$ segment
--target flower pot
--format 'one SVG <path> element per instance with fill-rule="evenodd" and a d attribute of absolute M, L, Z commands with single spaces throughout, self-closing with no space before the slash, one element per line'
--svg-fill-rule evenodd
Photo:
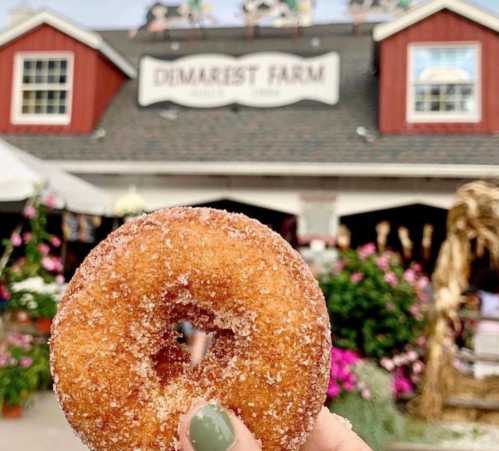
<path fill-rule="evenodd" d="M 2 414 L 4 418 L 11 419 L 17 419 L 21 417 L 22 415 L 22 407 L 20 406 L 11 406 L 7 404 L 4 404 L 2 408 Z"/>
<path fill-rule="evenodd" d="M 52 320 L 48 318 L 38 318 L 36 321 L 36 327 L 38 331 L 42 334 L 49 334 L 51 328 Z"/>

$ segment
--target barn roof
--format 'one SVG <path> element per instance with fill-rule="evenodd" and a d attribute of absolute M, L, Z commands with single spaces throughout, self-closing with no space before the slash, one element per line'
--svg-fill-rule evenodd
<path fill-rule="evenodd" d="M 361 34 L 353 34 L 351 24 L 316 25 L 305 29 L 300 37 L 290 38 L 290 30 L 259 29 L 260 36 L 250 41 L 245 38 L 245 29 L 177 30 L 168 39 L 146 36 L 130 39 L 127 31 L 101 31 L 101 36 L 136 66 L 142 54 L 184 55 L 205 52 L 239 53 L 271 50 L 300 53 L 338 51 L 341 60 L 340 99 L 336 106 L 296 105 L 276 109 L 224 108 L 201 110 L 178 107 L 167 109 L 160 107 L 140 108 L 137 103 L 137 81 L 129 81 L 116 96 L 98 125 L 99 131 L 89 136 L 6 135 L 5 139 L 39 157 L 56 161 L 66 168 L 75 172 L 106 173 L 174 173 L 304 175 L 466 177 L 493 176 L 499 174 L 499 135 L 379 135 L 377 129 L 377 80 L 373 68 L 373 54 L 372 25 L 365 25 Z"/>
<path fill-rule="evenodd" d="M 111 46 L 107 43 L 99 33 L 85 29 L 65 18 L 50 11 L 42 10 L 9 28 L 0 33 L 0 46 L 6 45 L 17 38 L 44 24 L 48 25 L 56 29 L 78 41 L 100 52 L 128 76 L 131 78 L 136 78 L 136 70 L 134 66 Z"/>
<path fill-rule="evenodd" d="M 421 21 L 429 17 L 442 10 L 448 10 L 495 31 L 499 31 L 499 17 L 491 12 L 472 4 L 462 0 L 433 0 L 418 5 L 396 19 L 379 25 L 374 28 L 373 33 L 375 41 L 381 41 Z"/>

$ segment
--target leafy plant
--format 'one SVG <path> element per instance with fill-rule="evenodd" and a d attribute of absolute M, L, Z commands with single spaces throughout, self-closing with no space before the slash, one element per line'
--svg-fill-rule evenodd
<path fill-rule="evenodd" d="M 397 255 L 389 252 L 377 255 L 375 246 L 371 244 L 356 250 L 349 250 L 342 253 L 330 272 L 320 277 L 320 283 L 325 295 L 332 321 L 335 344 L 340 348 L 353 350 L 364 356 L 380 359 L 401 352 L 421 334 L 425 326 L 425 316 L 428 299 L 427 291 L 428 281 L 417 266 L 404 270 Z"/>
<path fill-rule="evenodd" d="M 50 386 L 49 351 L 47 343 L 37 341 L 33 336 L 16 333 L 7 336 L 6 341 L 0 345 L 0 406 L 6 404 L 12 407 L 21 405 L 26 402 L 32 392 L 41 389 L 45 389 Z"/>

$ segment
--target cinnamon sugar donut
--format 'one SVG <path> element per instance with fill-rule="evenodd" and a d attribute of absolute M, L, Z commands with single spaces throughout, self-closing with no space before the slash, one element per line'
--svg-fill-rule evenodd
<path fill-rule="evenodd" d="M 242 215 L 202 208 L 173 208 L 151 214 L 127 223 L 114 232 L 91 252 L 69 284 L 53 326 L 51 345 L 51 361 L 56 393 L 68 421 L 91 450 L 175 450 L 178 419 L 199 399 L 216 400 L 239 415 L 248 427 L 262 443 L 263 451 L 298 450 L 305 441 L 324 402 L 328 375 L 330 340 L 329 320 L 323 296 L 312 274 L 298 254 L 280 237 L 261 224 Z M 177 324 L 184 320 L 213 335 L 213 342 L 200 365 L 191 367 L 188 351 L 178 342 Z"/>

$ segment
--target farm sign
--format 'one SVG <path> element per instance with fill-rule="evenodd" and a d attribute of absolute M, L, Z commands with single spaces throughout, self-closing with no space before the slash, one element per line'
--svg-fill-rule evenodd
<path fill-rule="evenodd" d="M 240 57 L 218 54 L 201 54 L 183 57 L 175 60 L 164 60 L 149 56 L 143 57 L 140 63 L 140 70 L 138 100 L 141 107 L 163 102 L 171 102 L 194 108 L 212 108 L 232 104 L 239 104 L 252 107 L 277 107 L 291 104 L 304 100 L 311 100 L 333 105 L 338 103 L 340 62 L 338 53 L 333 52 L 315 57 L 306 58 L 286 53 L 270 52 L 250 54 Z"/>

